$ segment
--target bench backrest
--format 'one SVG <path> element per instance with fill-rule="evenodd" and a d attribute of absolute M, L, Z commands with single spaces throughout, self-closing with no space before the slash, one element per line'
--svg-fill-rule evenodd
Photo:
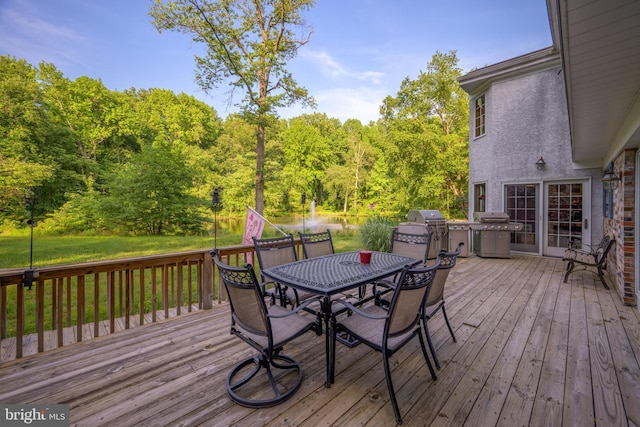
<path fill-rule="evenodd" d="M 615 242 L 615 239 L 612 233 L 606 233 L 596 248 L 594 255 L 596 264 L 599 264 L 605 260 L 611 248 Z"/>

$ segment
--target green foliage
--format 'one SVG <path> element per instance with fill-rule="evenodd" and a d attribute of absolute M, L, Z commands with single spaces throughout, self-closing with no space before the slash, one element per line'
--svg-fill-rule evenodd
<path fill-rule="evenodd" d="M 381 110 L 385 141 L 392 148 L 386 151 L 394 195 L 388 198 L 399 213 L 414 208 L 435 209 L 443 211 L 449 218 L 462 218 L 466 213 L 466 191 L 468 184 L 468 98 L 456 80 L 463 73 L 457 66 L 458 59 L 455 51 L 445 54 L 436 52 L 427 66 L 427 72 L 421 72 L 416 80 L 405 78 L 396 97 L 386 97 Z"/>
<path fill-rule="evenodd" d="M 142 151 L 133 155 L 130 162 L 125 165 L 116 176 L 110 188 L 109 196 L 103 200 L 102 207 L 105 217 L 109 217 L 112 223 L 125 230 L 140 234 L 181 234 L 188 235 L 203 232 L 202 210 L 205 203 L 192 194 L 194 177 L 190 170 L 184 166 L 185 154 L 180 146 L 171 146 L 165 142 L 141 147 Z"/>
<path fill-rule="evenodd" d="M 244 116 L 232 113 L 223 122 L 212 108 L 192 97 L 162 89 L 130 89 L 124 92 L 110 91 L 100 81 L 85 77 L 70 81 L 51 64 L 42 63 L 36 68 L 21 60 L 0 56 L 0 190 L 0 223 L 3 230 L 25 228 L 29 217 L 24 198 L 35 186 L 37 198 L 35 212 L 38 231 L 59 234 L 139 234 L 200 235 L 209 232 L 213 217 L 210 198 L 214 188 L 221 188 L 222 204 L 217 216 L 243 217 L 247 205 L 255 206 L 258 157 L 257 138 L 260 130 Z M 405 79 L 396 95 L 385 98 L 379 122 L 363 125 L 357 120 L 342 122 L 323 113 L 305 114 L 285 121 L 269 116 L 269 128 L 262 128 L 265 148 L 262 170 L 266 216 L 301 216 L 300 194 L 307 193 L 307 205 L 312 199 L 319 210 L 368 216 L 373 214 L 402 219 L 409 209 L 439 209 L 447 218 L 463 218 L 466 211 L 466 193 L 468 178 L 468 114 L 465 96 L 454 77 L 459 74 L 455 53 L 436 54 L 417 80 Z"/>
<path fill-rule="evenodd" d="M 23 199 L 30 193 L 32 187 L 37 187 L 51 179 L 56 169 L 55 163 L 49 163 L 43 146 L 50 128 L 45 110 L 42 106 L 43 100 L 43 93 L 36 80 L 36 69 L 24 61 L 5 56 L 0 56 L 0 192 L 0 220 L 18 223 L 28 216 Z"/>
<path fill-rule="evenodd" d="M 107 231 L 111 225 L 108 217 L 105 217 L 99 209 L 101 202 L 100 196 L 96 191 L 91 191 L 84 194 L 72 194 L 69 199 L 61 208 L 57 210 L 39 225 L 40 231 L 56 234 L 97 234 Z"/>
<path fill-rule="evenodd" d="M 375 218 L 371 218 L 360 228 L 360 239 L 362 244 L 365 249 L 375 251 L 386 252 L 390 252 L 391 236 L 394 223 L 390 220 L 379 217 Z"/>
<path fill-rule="evenodd" d="M 263 214 L 264 200 L 265 130 L 273 120 L 278 108 L 288 106 L 298 102 L 309 105 L 316 104 L 305 88 L 299 86 L 285 67 L 286 62 L 296 56 L 298 48 L 308 43 L 311 31 L 306 36 L 299 33 L 305 27 L 302 13 L 314 6 L 315 0 L 299 0 L 295 2 L 284 0 L 175 0 L 166 2 L 156 0 L 152 5 L 150 11 L 154 26 L 160 31 L 168 30 L 191 34 L 194 42 L 206 45 L 206 56 L 196 56 L 196 82 L 207 93 L 227 81 L 231 87 L 232 94 L 237 89 L 245 95 L 241 103 L 237 104 L 248 122 L 257 125 L 255 153 L 256 153 L 255 180 L 256 211 Z"/>

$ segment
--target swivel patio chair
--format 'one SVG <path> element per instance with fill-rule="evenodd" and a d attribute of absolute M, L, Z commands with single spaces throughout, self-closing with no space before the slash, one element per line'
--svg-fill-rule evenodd
<path fill-rule="evenodd" d="M 283 402 L 293 396 L 300 386 L 303 376 L 301 365 L 294 358 L 280 353 L 284 345 L 308 331 L 314 331 L 319 334 L 321 330 L 320 319 L 302 315 L 298 312 L 313 301 L 309 300 L 292 311 L 278 305 L 266 306 L 263 293 L 252 266 L 248 264 L 243 267 L 232 267 L 220 261 L 218 250 L 211 253 L 228 294 L 232 318 L 231 333 L 241 339 L 259 352 L 240 362 L 232 369 L 227 378 L 226 386 L 228 394 L 233 401 L 243 406 L 257 408 L 273 406 Z"/>
<path fill-rule="evenodd" d="M 323 232 L 313 233 L 299 233 L 303 249 L 305 259 L 311 258 L 319 256 L 329 255 L 334 253 L 334 248 L 331 235 L 329 229 Z"/>
<path fill-rule="evenodd" d="M 440 369 L 440 364 L 435 351 L 426 322 L 433 317 L 441 309 L 445 320 L 445 321 L 452 338 L 455 343 L 456 338 L 446 313 L 444 295 L 445 284 L 450 271 L 456 264 L 457 258 L 461 252 L 464 243 L 460 242 L 455 251 L 451 252 L 441 250 L 438 256 L 439 266 L 424 305 L 424 309 L 423 326 L 429 347 L 437 368 Z"/>
<path fill-rule="evenodd" d="M 261 271 L 270 268 L 284 264 L 297 261 L 297 253 L 293 235 L 286 236 L 266 239 L 258 239 L 253 236 L 254 247 L 258 260 Z M 282 306 L 290 304 L 295 307 L 305 300 L 313 296 L 313 294 L 302 292 L 296 290 L 273 282 L 267 281 L 261 272 L 262 287 L 271 296 L 272 300 L 279 299 Z"/>
<path fill-rule="evenodd" d="M 338 333 L 345 332 L 359 340 L 360 342 L 381 353 L 387 386 L 397 423 L 402 425 L 402 421 L 392 382 L 389 358 L 412 339 L 418 336 L 424 358 L 430 371 L 433 380 L 437 378 L 433 367 L 430 362 L 426 345 L 421 333 L 420 320 L 423 316 L 422 311 L 424 301 L 434 278 L 439 264 L 437 260 L 436 263 L 428 267 L 413 268 L 405 267 L 398 277 L 398 281 L 394 289 L 388 310 L 375 305 L 359 308 L 343 300 L 336 300 L 333 304 L 341 304 L 350 310 L 352 315 L 341 320 L 333 319 L 330 330 L 332 345 L 330 368 L 330 378 L 333 383 L 335 374 L 336 338 Z"/>

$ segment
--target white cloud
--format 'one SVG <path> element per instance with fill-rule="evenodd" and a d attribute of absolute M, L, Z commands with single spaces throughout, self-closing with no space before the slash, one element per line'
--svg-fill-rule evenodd
<path fill-rule="evenodd" d="M 338 79 L 342 78 L 349 79 L 355 79 L 361 81 L 368 81 L 374 84 L 381 84 L 385 73 L 377 71 L 353 71 L 344 67 L 333 58 L 330 54 L 325 51 L 301 50 L 300 56 L 319 66 L 322 73 L 334 79 Z"/>
<path fill-rule="evenodd" d="M 323 90 L 314 95 L 318 104 L 318 110 L 326 112 L 329 117 L 334 117 L 344 121 L 351 118 L 357 119 L 366 124 L 379 118 L 379 110 L 383 100 L 387 93 L 382 90 L 373 90 L 369 88 L 334 88 L 336 89 Z"/>
<path fill-rule="evenodd" d="M 317 108 L 314 110 L 297 105 L 283 109 L 278 112 L 280 117 L 287 119 L 299 116 L 305 114 L 324 113 L 331 118 L 337 118 L 343 123 L 349 119 L 358 119 L 362 124 L 366 125 L 371 121 L 375 121 L 379 119 L 379 110 L 383 100 L 388 94 L 383 90 L 371 90 L 370 88 L 362 87 L 360 88 L 336 88 L 318 91 L 312 94 L 317 102 Z"/>

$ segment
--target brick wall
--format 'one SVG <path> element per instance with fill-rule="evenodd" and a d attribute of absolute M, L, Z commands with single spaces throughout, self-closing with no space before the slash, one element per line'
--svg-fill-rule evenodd
<path fill-rule="evenodd" d="M 615 250 L 611 251 L 608 260 L 608 270 L 615 287 L 626 305 L 637 305 L 635 287 L 636 266 L 635 261 L 636 234 L 635 229 L 635 198 L 636 150 L 625 150 L 614 160 L 614 171 L 621 179 L 614 191 L 614 213 L 613 218 L 606 218 L 604 226 L 606 232 L 612 231 L 616 239 Z"/>

